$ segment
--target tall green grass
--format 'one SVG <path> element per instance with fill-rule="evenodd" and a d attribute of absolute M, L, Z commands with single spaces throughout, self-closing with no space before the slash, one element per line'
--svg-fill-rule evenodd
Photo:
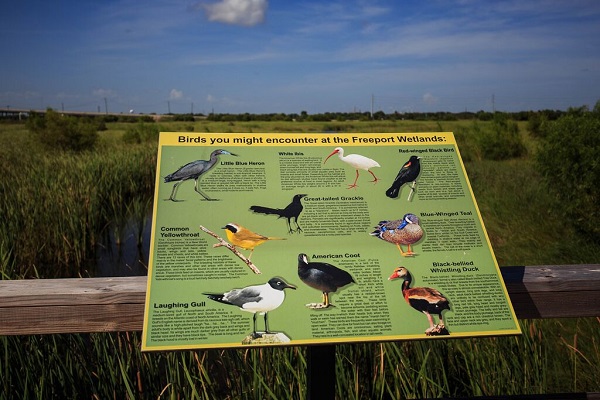
<path fill-rule="evenodd" d="M 156 143 L 124 144 L 120 139 L 131 125 L 114 123 L 102 135 L 95 152 L 83 154 L 49 154 L 35 143 L 21 125 L 0 125 L 0 193 L 4 201 L 0 205 L 0 266 L 3 278 L 81 276 L 83 260 L 92 257 L 94 244 L 107 228 L 118 230 L 133 218 L 142 226 L 153 191 Z M 127 333 L 39 335 L 0 338 L 0 398 L 98 398 L 215 399 L 306 399 L 306 355 L 303 347 L 140 353 L 140 332 Z M 592 318 L 520 321 L 524 334 L 518 337 L 507 337 L 337 345 L 336 355 L 336 397 L 342 399 L 381 399 L 600 391 L 600 321 Z M 560 205 L 545 191 L 530 159 L 538 143 L 521 130 L 519 134 L 527 150 L 521 156 L 500 161 L 487 159 L 479 132 L 493 132 L 491 122 L 454 121 L 437 123 L 408 121 L 330 122 L 211 123 L 202 121 L 166 124 L 162 130 L 254 132 L 294 131 L 299 132 L 341 131 L 387 132 L 402 131 L 455 131 L 477 200 L 500 265 L 521 265 L 599 262 L 600 246 L 581 237 L 573 227 L 562 224 Z"/>
<path fill-rule="evenodd" d="M 87 260 L 94 257 L 94 248 L 100 233 L 111 225 L 117 230 L 125 226 L 128 219 L 139 218 L 144 211 L 139 209 L 147 208 L 153 192 L 156 146 L 151 144 L 123 146 L 109 140 L 95 152 L 76 153 L 48 151 L 41 147 L 25 130 L 0 133 L 0 156 L 3 161 L 0 165 L 0 192 L 2 196 L 0 207 L 3 223 L 0 228 L 0 260 L 5 257 L 12 258 L 14 269 L 9 275 L 20 277 L 40 276 L 49 278 L 79 276 Z"/>

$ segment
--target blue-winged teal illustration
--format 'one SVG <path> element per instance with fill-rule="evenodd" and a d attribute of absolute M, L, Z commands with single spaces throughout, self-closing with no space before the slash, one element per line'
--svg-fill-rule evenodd
<path fill-rule="evenodd" d="M 417 253 L 413 253 L 411 246 L 417 242 L 422 238 L 424 233 L 418 217 L 414 214 L 408 213 L 401 219 L 389 221 L 380 221 L 371 235 L 379 238 L 385 241 L 396 245 L 403 257 L 413 256 Z M 407 245 L 407 252 L 403 251 L 401 245 Z"/>
<path fill-rule="evenodd" d="M 330 303 L 329 297 L 329 293 L 335 292 L 339 289 L 351 283 L 356 283 L 349 273 L 337 267 L 327 263 L 321 262 L 309 262 L 306 254 L 301 253 L 298 257 L 298 277 L 307 285 L 322 292 L 323 296 L 323 303 L 310 303 L 305 306 L 315 309 L 327 308 L 334 305 Z"/>
<path fill-rule="evenodd" d="M 449 333 L 444 324 L 442 313 L 445 310 L 450 310 L 449 300 L 436 289 L 427 287 L 410 287 L 412 280 L 410 272 L 405 267 L 397 267 L 387 280 L 403 279 L 402 288 L 403 297 L 408 304 L 417 311 L 424 313 L 427 317 L 429 323 L 429 327 L 425 332 L 426 335 L 448 335 Z M 432 314 L 439 316 L 439 323 L 435 325 Z"/>
<path fill-rule="evenodd" d="M 398 173 L 393 183 L 390 188 L 386 192 L 386 196 L 393 198 L 397 198 L 399 194 L 401 187 L 406 183 L 415 182 L 420 172 L 420 157 L 412 155 L 409 159 L 401 168 Z"/>
<path fill-rule="evenodd" d="M 250 209 L 251 211 L 268 215 L 276 215 L 280 218 L 286 218 L 287 222 L 288 230 L 290 234 L 296 232 L 300 233 L 302 230 L 298 224 L 298 220 L 299 216 L 303 209 L 303 206 L 301 202 L 302 198 L 308 196 L 305 194 L 296 194 L 293 198 L 291 203 L 282 209 L 276 208 L 272 208 L 256 205 L 251 206 Z M 295 221 L 296 229 L 292 229 L 291 224 L 291 220 Z"/>
<path fill-rule="evenodd" d="M 212 152 L 209 160 L 197 160 L 189 163 L 181 167 L 176 171 L 168 175 L 164 179 L 164 183 L 173 182 L 177 182 L 173 187 L 171 194 L 168 200 L 175 201 L 182 201 L 180 200 L 176 200 L 176 193 L 180 184 L 187 180 L 193 179 L 195 191 L 201 195 L 205 200 L 217 200 L 210 198 L 202 192 L 198 186 L 198 179 L 204 174 L 214 167 L 218 160 L 220 155 L 224 154 L 227 155 L 237 156 L 238 155 L 222 149 L 219 149 Z"/>
<path fill-rule="evenodd" d="M 373 176 L 374 180 L 370 181 L 376 183 L 379 179 L 375 175 L 370 169 L 376 167 L 380 167 L 379 163 L 373 160 L 362 155 L 356 154 L 350 154 L 344 157 L 344 151 L 342 147 L 338 147 L 333 150 L 333 152 L 325 159 L 324 164 L 325 164 L 329 158 L 335 154 L 337 154 L 340 159 L 341 160 L 356 169 L 356 176 L 353 184 L 348 185 L 348 189 L 357 187 L 357 183 L 359 176 L 359 170 L 364 170 L 369 172 Z"/>
<path fill-rule="evenodd" d="M 273 277 L 266 284 L 249 286 L 239 289 L 233 289 L 224 293 L 202 293 L 210 299 L 225 304 L 239 307 L 243 311 L 253 313 L 253 332 L 252 337 L 256 339 L 263 336 L 256 329 L 256 312 L 264 316 L 265 334 L 270 334 L 268 323 L 268 312 L 272 311 L 279 307 L 285 299 L 284 289 L 296 289 L 296 287 L 286 282 L 283 278 L 277 277 Z"/>

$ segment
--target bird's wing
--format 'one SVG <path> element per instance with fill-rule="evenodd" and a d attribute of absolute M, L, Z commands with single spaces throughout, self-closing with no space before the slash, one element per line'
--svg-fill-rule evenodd
<path fill-rule="evenodd" d="M 352 276 L 346 271 L 327 263 L 310 263 L 309 266 L 312 269 L 319 271 L 315 274 L 323 275 L 332 283 L 336 286 L 340 287 L 350 283 L 354 282 Z"/>
<path fill-rule="evenodd" d="M 241 289 L 234 289 L 227 293 L 226 293 L 224 298 L 232 304 L 242 307 L 245 303 L 258 302 L 262 299 L 260 287 L 258 286 L 251 286 Z"/>
<path fill-rule="evenodd" d="M 164 178 L 166 181 L 170 181 L 179 180 L 185 178 L 189 178 L 203 172 L 203 168 L 202 161 L 193 161 L 181 167 L 176 171 Z"/>
<path fill-rule="evenodd" d="M 447 301 L 447 299 L 436 289 L 431 288 L 427 287 L 418 287 L 410 289 L 410 298 L 417 299 L 423 299 L 427 300 L 431 302 L 442 301 Z"/>
<path fill-rule="evenodd" d="M 395 181 L 401 180 L 404 178 L 405 178 L 409 171 L 410 162 L 406 162 L 399 171 L 395 179 Z"/>

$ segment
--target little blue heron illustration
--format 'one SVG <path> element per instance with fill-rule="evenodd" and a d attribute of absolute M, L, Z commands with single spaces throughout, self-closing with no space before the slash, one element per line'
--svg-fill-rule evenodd
<path fill-rule="evenodd" d="M 220 155 L 223 154 L 237 156 L 237 155 L 222 149 L 219 149 L 212 152 L 209 160 L 197 160 L 189 163 L 181 167 L 176 171 L 168 175 L 164 179 L 164 183 L 173 182 L 177 182 L 173 187 L 169 200 L 176 202 L 181 200 L 175 199 L 178 186 L 186 180 L 193 179 L 195 183 L 195 191 L 207 200 L 218 200 L 210 198 L 201 191 L 198 186 L 198 178 L 214 167 L 218 160 Z"/>

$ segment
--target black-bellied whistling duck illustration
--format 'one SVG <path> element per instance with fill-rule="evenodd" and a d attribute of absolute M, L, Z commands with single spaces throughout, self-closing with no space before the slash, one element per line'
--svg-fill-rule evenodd
<path fill-rule="evenodd" d="M 450 335 L 443 321 L 442 312 L 445 310 L 450 310 L 449 300 L 436 289 L 427 287 L 417 287 L 411 288 L 412 277 L 407 269 L 403 267 L 397 267 L 387 280 L 403 279 L 402 287 L 402 291 L 404 298 L 409 305 L 416 310 L 424 313 L 427 317 L 429 323 L 429 327 L 425 332 L 426 336 L 441 335 Z M 439 323 L 435 325 L 432 314 L 438 315 L 439 319 Z"/>

